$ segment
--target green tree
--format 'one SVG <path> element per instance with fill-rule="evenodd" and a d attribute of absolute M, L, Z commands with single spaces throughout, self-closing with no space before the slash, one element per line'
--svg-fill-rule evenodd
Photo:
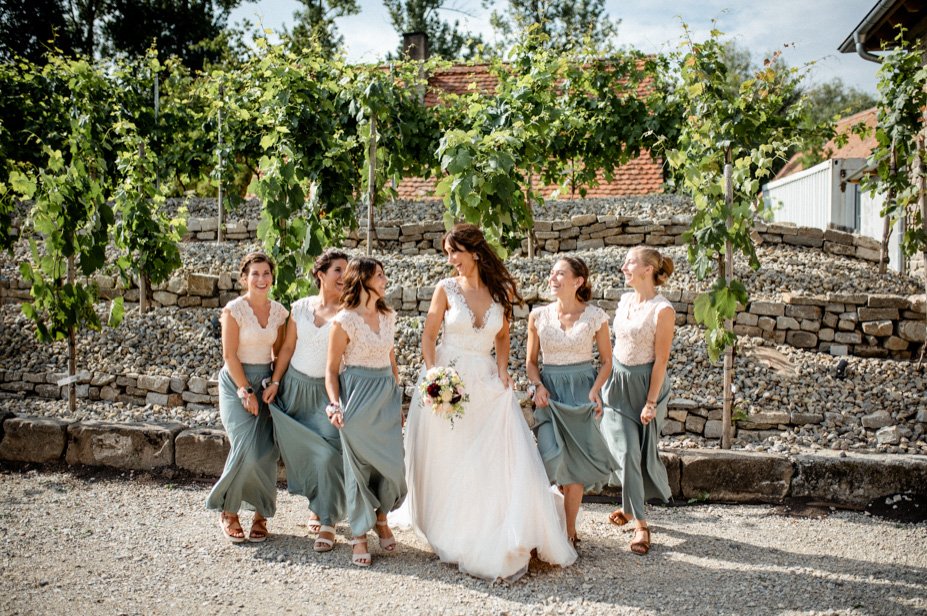
<path fill-rule="evenodd" d="M 360 8 L 356 0 L 299 0 L 305 8 L 294 13 L 296 24 L 291 31 L 284 33 L 291 47 L 296 50 L 313 48 L 313 42 L 317 43 L 328 56 L 343 46 L 343 37 L 339 34 L 334 18 L 356 15 L 360 12 Z"/>
<path fill-rule="evenodd" d="M 126 55 L 130 57 L 142 57 L 154 43 L 158 51 L 158 57 L 162 62 L 172 55 L 181 58 L 184 64 L 194 70 L 201 70 L 207 61 L 214 62 L 220 57 L 220 52 L 200 43 L 219 38 L 225 28 L 230 11 L 239 4 L 241 0 L 108 0 L 106 18 L 101 27 L 106 55 Z"/>
<path fill-rule="evenodd" d="M 428 36 L 429 56 L 447 60 L 470 60 L 476 55 L 478 46 L 484 44 L 482 37 L 473 33 L 461 31 L 459 19 L 452 23 L 441 18 L 439 11 L 444 10 L 463 12 L 448 5 L 440 0 L 384 0 L 394 28 L 399 35 L 411 32 L 425 32 Z M 390 54 L 389 58 L 403 57 L 401 43 L 395 55 Z"/>
<path fill-rule="evenodd" d="M 0 61 L 9 62 L 18 57 L 23 58 L 35 64 L 45 64 L 45 54 L 55 47 L 72 51 L 71 29 L 66 19 L 62 0 L 0 0 Z"/>
<path fill-rule="evenodd" d="M 836 118 L 841 118 L 874 107 L 877 102 L 876 96 L 852 86 L 847 86 L 839 77 L 830 81 L 810 86 L 806 91 L 810 121 L 816 124 L 831 122 Z"/>
<path fill-rule="evenodd" d="M 605 0 L 508 0 L 508 6 L 502 11 L 495 10 L 496 4 L 491 0 L 483 0 L 483 8 L 493 8 L 490 21 L 498 40 L 497 49 L 503 52 L 514 46 L 520 32 L 533 25 L 539 26 L 540 32 L 548 37 L 547 46 L 559 51 L 578 51 L 588 44 L 597 49 L 610 47 L 617 34 L 620 20 L 613 21 L 605 10 Z"/>

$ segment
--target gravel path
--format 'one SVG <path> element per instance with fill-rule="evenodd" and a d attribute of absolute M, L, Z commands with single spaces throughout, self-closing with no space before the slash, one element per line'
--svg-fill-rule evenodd
<path fill-rule="evenodd" d="M 389 557 L 373 546 L 374 567 L 362 571 L 350 565 L 343 523 L 333 553 L 315 554 L 305 534 L 305 500 L 282 493 L 267 543 L 230 546 L 220 539 L 216 515 L 202 506 L 210 485 L 91 470 L 26 472 L 0 465 L 0 614 L 19 616 L 56 613 L 116 615 L 259 614 L 480 614 L 775 615 L 790 616 L 924 614 L 927 610 L 927 524 L 895 524 L 857 512 L 834 512 L 818 520 L 779 516 L 773 506 L 701 506 L 650 509 L 655 544 L 650 554 L 639 558 L 628 551 L 629 536 L 603 520 L 609 505 L 583 505 L 588 514 L 580 525 L 581 559 L 565 571 L 534 562 L 529 575 L 514 584 L 490 583 L 465 576 L 451 566 L 439 563 L 426 544 L 409 532 L 398 532 L 400 550 Z"/>

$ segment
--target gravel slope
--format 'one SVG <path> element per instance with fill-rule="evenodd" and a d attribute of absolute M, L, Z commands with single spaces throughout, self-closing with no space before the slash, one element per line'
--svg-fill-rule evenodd
<path fill-rule="evenodd" d="M 770 506 L 702 506 L 650 509 L 655 544 L 650 554 L 639 558 L 628 551 L 629 536 L 603 520 L 609 505 L 585 505 L 587 513 L 579 528 L 582 556 L 575 566 L 562 570 L 534 562 L 529 575 L 515 584 L 490 583 L 465 576 L 451 566 L 439 563 L 427 545 L 409 532 L 398 532 L 399 552 L 388 556 L 373 546 L 374 565 L 368 571 L 351 567 L 342 523 L 334 552 L 315 554 L 305 534 L 305 500 L 281 492 L 277 517 L 270 522 L 271 537 L 266 543 L 235 546 L 220 540 L 216 515 L 202 506 L 210 485 L 113 474 L 18 471 L 0 466 L 0 587 L 2 615 L 19 616 L 58 613 L 95 615 L 282 614 L 382 614 L 427 615 L 527 614 L 808 616 L 923 615 L 927 609 L 927 525 L 894 524 L 855 512 L 835 512 L 823 519 L 798 519 L 776 515 Z"/>

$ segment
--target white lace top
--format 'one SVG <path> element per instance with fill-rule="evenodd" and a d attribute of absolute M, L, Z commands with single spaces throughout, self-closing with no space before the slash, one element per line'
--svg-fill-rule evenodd
<path fill-rule="evenodd" d="M 272 349 L 277 337 L 279 328 L 286 320 L 289 313 L 280 303 L 271 300 L 271 306 L 267 326 L 262 328 L 246 297 L 242 296 L 229 302 L 225 307 L 236 321 L 239 327 L 239 338 L 237 356 L 240 362 L 244 364 L 266 364 L 272 361 Z"/>
<path fill-rule="evenodd" d="M 443 344 L 462 350 L 482 354 L 488 354 L 492 351 L 496 337 L 504 323 L 504 314 L 502 306 L 494 300 L 483 316 L 481 327 L 476 328 L 476 318 L 466 301 L 459 284 L 455 278 L 448 278 L 442 280 L 438 283 L 444 290 L 448 300 L 448 308 L 445 314 Z"/>
<path fill-rule="evenodd" d="M 638 305 L 634 301 L 634 291 L 623 294 L 617 307 L 613 327 L 615 338 L 613 354 L 616 361 L 628 366 L 646 364 L 655 361 L 655 335 L 659 311 L 667 307 L 673 309 L 672 304 L 664 297 L 658 294 L 653 298 Z"/>
<path fill-rule="evenodd" d="M 382 368 L 391 366 L 390 353 L 394 348 L 394 342 L 396 319 L 396 314 L 393 310 L 385 314 L 379 312 L 379 334 L 374 333 L 361 316 L 353 311 L 347 310 L 341 310 L 331 319 L 340 323 L 349 337 L 349 341 L 344 353 L 344 366 L 358 366 L 370 368 Z"/>
<path fill-rule="evenodd" d="M 558 315 L 556 302 L 544 306 L 535 308 L 532 312 L 535 327 L 538 333 L 544 365 L 567 365 L 593 361 L 593 345 L 596 333 L 608 320 L 608 316 L 602 309 L 588 304 L 578 320 L 566 331 L 562 328 Z"/>
<path fill-rule="evenodd" d="M 329 340 L 330 322 L 326 322 L 320 327 L 316 327 L 314 312 L 316 297 L 307 297 L 294 302 L 291 308 L 291 323 L 297 327 L 297 343 L 290 364 L 294 369 L 310 377 L 321 378 L 325 376 Z"/>

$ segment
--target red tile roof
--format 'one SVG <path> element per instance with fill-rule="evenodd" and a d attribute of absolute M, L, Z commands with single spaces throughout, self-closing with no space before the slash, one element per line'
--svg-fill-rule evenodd
<path fill-rule="evenodd" d="M 860 123 L 866 124 L 871 130 L 877 126 L 877 109 L 874 107 L 840 119 L 835 126 L 836 134 L 849 136 L 847 143 L 842 147 L 838 147 L 833 139 L 827 142 L 824 147 L 825 156 L 829 159 L 867 158 L 877 143 L 873 130 L 865 140 L 852 133 L 852 127 Z M 794 155 L 774 178 L 778 180 L 803 170 L 802 156 L 800 152 Z"/>
<path fill-rule="evenodd" d="M 663 180 L 661 163 L 654 163 L 649 154 L 642 154 L 641 156 L 616 169 L 612 182 L 606 183 L 601 173 L 597 174 L 599 186 L 589 189 L 585 198 L 596 198 L 630 196 L 639 196 L 663 192 L 662 186 Z M 398 198 L 412 200 L 437 200 L 434 191 L 437 180 L 433 179 L 405 178 L 397 186 Z M 557 199 L 578 199 L 582 197 L 578 189 L 573 193 L 568 192 L 559 195 Z M 556 186 L 545 186 L 539 190 L 546 199 L 555 190 Z"/>
<path fill-rule="evenodd" d="M 599 186 L 588 190 L 587 198 L 645 195 L 662 192 L 662 161 L 655 163 L 647 153 L 617 169 L 612 183 L 606 183 L 599 173 Z M 486 64 L 454 66 L 436 71 L 429 76 L 425 102 L 428 107 L 439 103 L 442 93 L 465 95 L 474 91 L 486 94 L 492 93 L 498 84 L 497 77 L 489 72 L 490 66 Z M 417 178 L 404 178 L 397 187 L 400 199 L 437 199 L 434 195 L 435 179 L 425 180 Z M 653 85 L 652 78 L 647 77 L 638 87 L 637 94 L 642 97 L 648 95 Z M 560 199 L 581 198 L 577 189 L 574 194 L 567 193 L 559 196 Z M 550 194 L 555 187 L 545 187 L 542 194 Z"/>

